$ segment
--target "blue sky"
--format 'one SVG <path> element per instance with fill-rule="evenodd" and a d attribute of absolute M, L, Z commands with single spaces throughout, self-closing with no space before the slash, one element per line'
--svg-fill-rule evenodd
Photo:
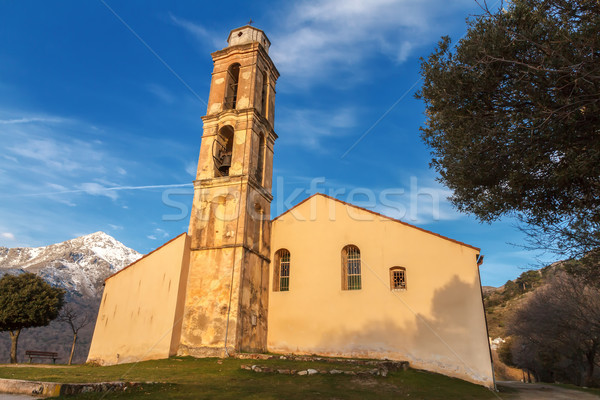
<path fill-rule="evenodd" d="M 481 12 L 474 0 L 441 1 L 437 0 L 324 0 L 308 2 L 243 2 L 73 1 L 47 2 L 23 0 L 18 2 L 0 1 L 0 247 L 42 246 L 101 230 L 144 254 L 187 229 L 194 177 L 212 70 L 211 52 L 225 47 L 229 31 L 252 20 L 272 40 L 270 54 L 281 74 L 277 87 L 275 130 L 279 136 L 275 149 L 273 217 L 317 190 L 482 248 L 486 258 L 481 270 L 483 285 L 500 285 L 537 263 L 538 255 L 508 244 L 524 240 L 509 218 L 492 224 L 481 224 L 472 217 L 455 212 L 447 200 L 448 190 L 436 182 L 436 173 L 428 168 L 429 151 L 419 138 L 419 127 L 424 121 L 424 105 L 412 96 L 419 85 L 419 57 L 427 57 L 443 34 L 458 40 L 466 31 L 465 17 Z M 382 196 L 394 204 L 381 203 Z"/>

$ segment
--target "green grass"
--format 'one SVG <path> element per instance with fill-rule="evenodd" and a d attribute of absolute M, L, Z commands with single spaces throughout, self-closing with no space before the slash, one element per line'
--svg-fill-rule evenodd
<path fill-rule="evenodd" d="M 495 395 L 487 389 L 464 381 L 436 374 L 413 370 L 390 372 L 387 377 L 369 376 L 331 375 L 294 376 L 271 373 L 258 373 L 241 369 L 240 364 L 254 364 L 280 368 L 300 370 L 310 368 L 318 369 L 367 370 L 372 366 L 359 366 L 346 363 L 304 362 L 285 360 L 194 359 L 185 357 L 104 367 L 83 365 L 66 368 L 0 367 L 0 378 L 4 378 L 76 383 L 81 382 L 121 381 L 158 382 L 153 384 L 143 384 L 138 388 L 121 393 L 98 394 L 92 393 L 67 397 L 71 399 L 243 399 L 385 399 L 390 398 L 441 399 L 455 398 L 466 399 L 496 399 Z"/>

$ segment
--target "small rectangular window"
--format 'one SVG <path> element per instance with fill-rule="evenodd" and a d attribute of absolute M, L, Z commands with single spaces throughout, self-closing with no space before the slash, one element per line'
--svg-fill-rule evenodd
<path fill-rule="evenodd" d="M 391 290 L 406 290 L 406 272 L 405 268 L 401 267 L 394 267 L 390 269 Z"/>

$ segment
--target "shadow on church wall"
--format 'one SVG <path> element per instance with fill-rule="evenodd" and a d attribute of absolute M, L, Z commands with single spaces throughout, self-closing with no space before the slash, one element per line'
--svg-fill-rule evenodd
<path fill-rule="evenodd" d="M 434 371 L 485 384 L 491 385 L 492 379 L 491 363 L 479 284 L 470 284 L 461 280 L 455 274 L 449 283 L 434 291 L 429 311 L 425 313 L 423 305 L 411 304 L 403 301 L 402 292 L 396 293 L 387 305 L 374 305 L 374 307 L 392 307 L 394 313 L 410 314 L 413 318 L 374 318 L 365 322 L 359 330 L 349 330 L 341 324 L 338 328 L 324 330 L 320 335 L 320 340 L 314 348 L 307 349 L 297 348 L 297 352 L 322 354 L 320 355 L 371 358 L 384 358 L 409 361 L 413 367 Z M 354 318 L 352 314 L 345 318 Z"/>

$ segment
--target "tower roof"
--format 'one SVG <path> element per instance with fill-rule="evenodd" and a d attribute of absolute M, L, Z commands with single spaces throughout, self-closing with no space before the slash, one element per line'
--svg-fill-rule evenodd
<path fill-rule="evenodd" d="M 265 33 L 261 30 L 249 25 L 241 27 L 232 30 L 229 35 L 227 41 L 229 47 L 253 42 L 259 42 L 264 48 L 267 53 L 271 44 Z"/>

